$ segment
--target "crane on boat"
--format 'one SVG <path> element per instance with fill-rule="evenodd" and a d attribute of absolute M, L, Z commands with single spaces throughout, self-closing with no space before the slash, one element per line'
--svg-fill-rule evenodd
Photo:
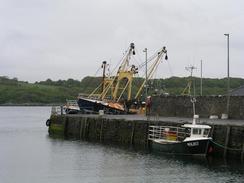
<path fill-rule="evenodd" d="M 138 67 L 134 65 L 130 65 L 130 60 L 135 54 L 135 47 L 134 43 L 131 43 L 125 54 L 117 71 L 115 76 L 105 77 L 106 62 L 104 61 L 102 65 L 103 71 L 103 78 L 101 84 L 89 95 L 87 99 L 80 97 L 78 97 L 78 102 L 82 108 L 82 103 L 88 106 L 93 106 L 89 108 L 97 109 L 96 110 L 105 108 L 110 110 L 109 111 L 113 113 L 113 111 L 118 112 L 125 113 L 129 111 L 127 103 L 128 105 L 132 101 L 137 101 L 146 83 L 146 78 L 142 83 L 139 88 L 139 89 L 132 98 L 132 88 L 134 76 L 138 73 Z M 153 63 L 149 66 L 148 73 L 148 79 L 152 78 L 160 62 L 163 58 L 168 59 L 166 47 L 163 47 L 147 61 Z M 126 93 L 126 99 L 121 97 Z M 100 94 L 99 91 L 103 91 Z M 94 103 L 91 105 L 88 103 Z"/>

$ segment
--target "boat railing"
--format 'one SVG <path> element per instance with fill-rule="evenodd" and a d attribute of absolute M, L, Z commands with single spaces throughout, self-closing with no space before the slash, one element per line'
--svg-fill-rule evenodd
<path fill-rule="evenodd" d="M 190 136 L 190 133 L 186 131 L 186 128 L 170 126 L 149 126 L 149 130 L 148 139 L 151 140 L 159 139 L 160 140 L 177 141 L 183 141 L 186 137 Z"/>
<path fill-rule="evenodd" d="M 84 97 L 88 99 L 95 100 L 99 100 L 100 99 L 99 96 L 101 95 L 95 94 L 91 95 L 93 96 L 90 96 L 86 95 L 88 96 L 80 95 L 77 97 Z"/>
<path fill-rule="evenodd" d="M 84 93 L 78 93 L 78 97 L 88 97 L 89 95 L 90 94 Z"/>
<path fill-rule="evenodd" d="M 78 104 L 76 100 L 66 100 L 66 105 L 69 106 L 78 106 Z"/>
<path fill-rule="evenodd" d="M 51 115 L 62 115 L 63 113 L 63 106 L 52 106 L 51 111 Z"/>

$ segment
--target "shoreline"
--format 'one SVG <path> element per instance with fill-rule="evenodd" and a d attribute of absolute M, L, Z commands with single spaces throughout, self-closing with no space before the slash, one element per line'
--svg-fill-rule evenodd
<path fill-rule="evenodd" d="M 64 104 L 62 103 L 58 103 L 60 104 L 54 103 L 49 104 L 37 103 L 23 103 L 21 104 L 0 104 L 0 107 L 9 107 L 14 106 L 12 107 L 17 106 L 60 106 Z"/>

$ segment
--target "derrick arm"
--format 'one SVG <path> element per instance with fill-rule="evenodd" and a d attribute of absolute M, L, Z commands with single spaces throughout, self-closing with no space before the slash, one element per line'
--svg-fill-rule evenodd
<path fill-rule="evenodd" d="M 151 79 L 157 68 L 160 62 L 163 57 L 164 54 L 165 56 L 165 60 L 167 60 L 168 59 L 167 54 L 166 46 L 165 48 L 164 46 L 160 52 L 159 51 L 155 61 L 153 63 L 150 67 L 149 70 L 148 75 L 148 79 Z M 145 79 L 139 89 L 135 97 L 135 99 L 137 99 L 142 91 L 143 88 L 146 82 L 146 79 Z"/>
<path fill-rule="evenodd" d="M 131 43 L 130 46 L 129 50 L 124 60 L 119 68 L 117 72 L 117 82 L 115 86 L 115 88 L 113 92 L 113 100 L 117 100 L 117 96 L 120 95 L 119 98 L 120 98 L 128 86 L 131 86 L 132 79 L 133 73 L 134 75 L 136 71 L 134 70 L 128 70 L 129 62 L 131 55 L 135 55 L 135 48 L 134 43 Z M 127 78 L 129 83 L 126 83 L 126 86 L 124 86 L 123 90 L 120 94 L 119 90 L 121 86 L 121 80 L 125 78 Z M 131 91 L 129 91 L 128 93 L 129 99 L 131 95 Z M 128 88 L 131 89 L 131 88 L 132 87 Z"/>
<path fill-rule="evenodd" d="M 134 43 L 131 43 L 129 49 L 122 62 L 122 63 L 118 69 L 117 73 L 112 82 L 106 87 L 105 88 L 103 92 L 101 93 L 100 98 L 103 100 L 107 94 L 109 90 L 113 87 L 114 87 L 113 91 L 112 92 L 112 96 L 113 100 L 116 100 L 117 96 L 119 93 L 118 91 L 120 87 L 120 81 L 124 78 L 130 78 L 129 75 L 133 74 L 135 74 L 130 71 L 128 71 L 129 60 L 130 60 L 131 55 L 135 55 L 135 47 Z M 127 87 L 128 85 L 126 85 L 126 88 L 123 90 L 124 92 Z M 122 96 L 122 93 L 119 95 Z M 115 84 L 116 82 L 116 86 Z M 130 84 L 129 85 L 130 87 Z"/>

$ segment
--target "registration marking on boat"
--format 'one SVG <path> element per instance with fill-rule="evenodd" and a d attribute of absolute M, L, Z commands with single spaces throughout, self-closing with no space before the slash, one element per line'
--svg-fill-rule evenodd
<path fill-rule="evenodd" d="M 194 146 L 199 146 L 199 142 L 197 141 L 195 142 L 189 142 L 188 141 L 187 146 L 193 147 Z"/>

